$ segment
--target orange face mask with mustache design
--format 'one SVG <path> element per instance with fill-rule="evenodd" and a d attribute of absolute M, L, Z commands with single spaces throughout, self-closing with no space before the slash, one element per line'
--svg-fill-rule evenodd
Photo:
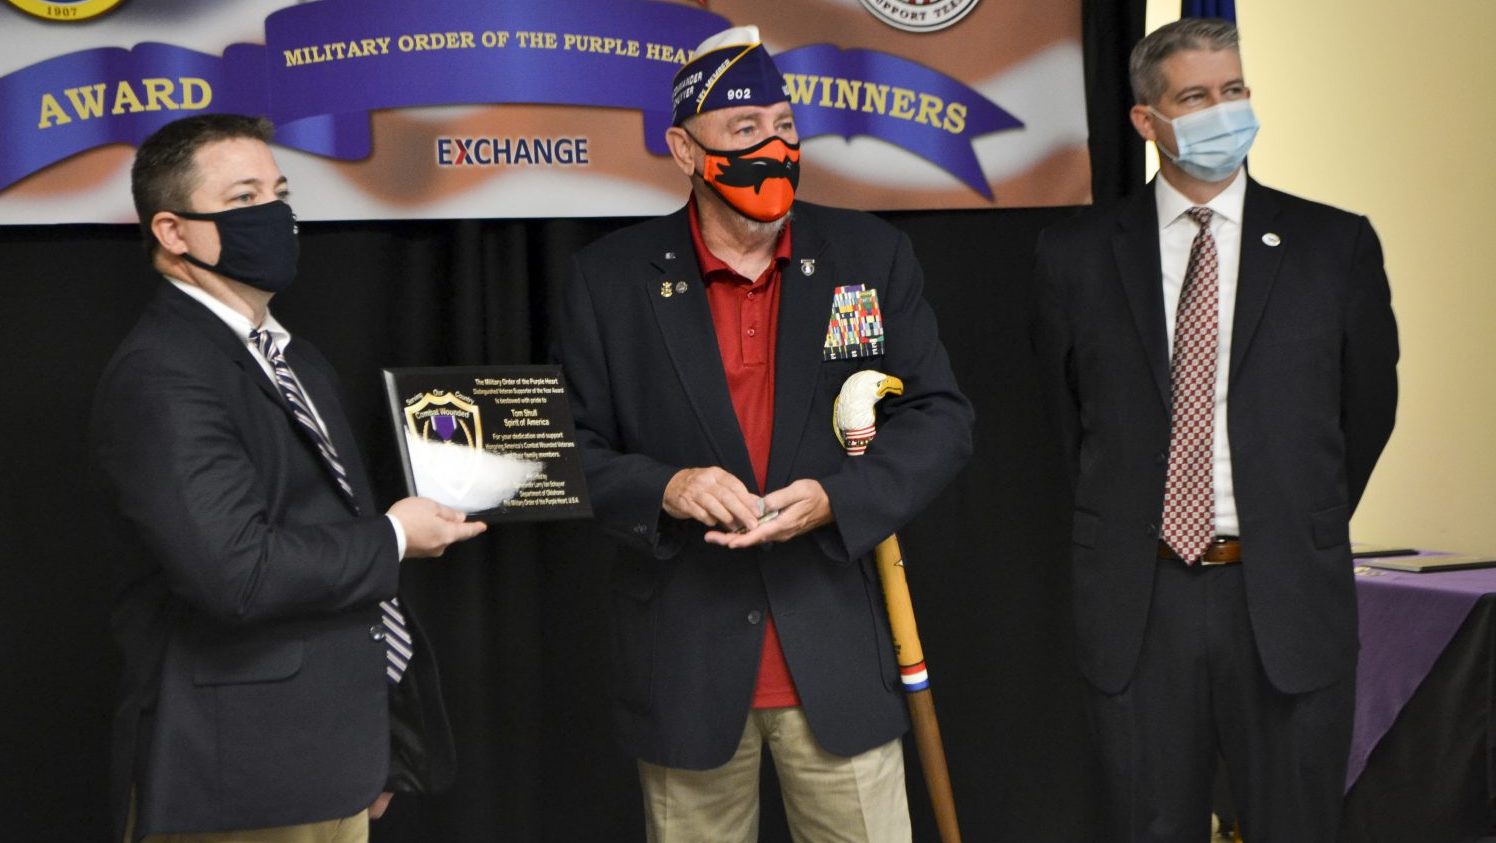
<path fill-rule="evenodd" d="M 748 218 L 761 222 L 771 222 L 784 216 L 792 205 L 799 175 L 800 145 L 789 143 L 776 135 L 743 150 L 728 151 L 709 148 L 691 135 L 692 139 L 706 152 L 703 176 L 705 183 L 728 205 Z"/>

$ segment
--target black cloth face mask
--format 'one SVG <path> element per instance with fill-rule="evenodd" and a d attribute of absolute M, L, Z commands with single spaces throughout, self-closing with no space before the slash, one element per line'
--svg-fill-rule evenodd
<path fill-rule="evenodd" d="M 194 265 L 267 292 L 278 293 L 288 288 L 294 279 L 299 255 L 299 245 L 295 217 L 288 203 L 277 201 L 212 213 L 173 211 L 178 216 L 191 220 L 212 221 L 217 228 L 221 247 L 218 263 L 211 266 L 190 254 L 183 254 L 184 258 Z"/>

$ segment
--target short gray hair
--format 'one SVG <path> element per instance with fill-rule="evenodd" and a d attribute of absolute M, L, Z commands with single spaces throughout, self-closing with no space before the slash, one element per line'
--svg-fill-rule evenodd
<path fill-rule="evenodd" d="M 1161 69 L 1162 62 L 1179 51 L 1207 49 L 1215 51 L 1228 49 L 1239 52 L 1239 34 L 1234 23 L 1214 18 L 1182 18 L 1159 28 L 1138 42 L 1131 53 L 1129 64 L 1129 78 L 1136 103 L 1147 105 L 1155 104 L 1165 93 L 1166 84 Z"/>

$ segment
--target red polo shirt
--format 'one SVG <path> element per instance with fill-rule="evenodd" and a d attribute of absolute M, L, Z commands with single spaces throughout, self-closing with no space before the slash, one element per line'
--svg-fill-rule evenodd
<path fill-rule="evenodd" d="M 745 278 L 712 254 L 702 239 L 696 203 L 693 195 L 688 212 L 693 245 L 706 287 L 707 297 L 732 403 L 745 441 L 760 494 L 764 494 L 772 433 L 774 405 L 775 354 L 781 270 L 791 259 L 791 228 L 787 222 L 777 241 L 774 258 L 756 279 Z M 787 665 L 772 617 L 764 612 L 764 640 L 752 707 L 769 708 L 799 705 L 799 699 Z"/>

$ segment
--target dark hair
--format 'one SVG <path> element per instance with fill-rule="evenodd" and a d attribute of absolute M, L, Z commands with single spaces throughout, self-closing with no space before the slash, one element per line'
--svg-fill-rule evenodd
<path fill-rule="evenodd" d="M 1214 18 L 1182 18 L 1159 28 L 1138 42 L 1130 54 L 1129 77 L 1136 104 L 1153 105 L 1164 95 L 1166 85 L 1160 66 L 1168 58 L 1179 51 L 1207 49 L 1214 51 L 1226 49 L 1239 51 L 1239 36 L 1236 26 L 1231 22 Z"/>
<path fill-rule="evenodd" d="M 273 124 L 265 118 L 231 114 L 200 114 L 173 121 L 163 126 L 143 141 L 137 151 L 131 172 L 132 195 L 147 251 L 153 254 L 157 242 L 151 230 L 151 219 L 160 211 L 186 210 L 198 178 L 194 157 L 200 148 L 214 142 L 242 138 L 253 139 L 268 143 L 274 134 Z"/>

